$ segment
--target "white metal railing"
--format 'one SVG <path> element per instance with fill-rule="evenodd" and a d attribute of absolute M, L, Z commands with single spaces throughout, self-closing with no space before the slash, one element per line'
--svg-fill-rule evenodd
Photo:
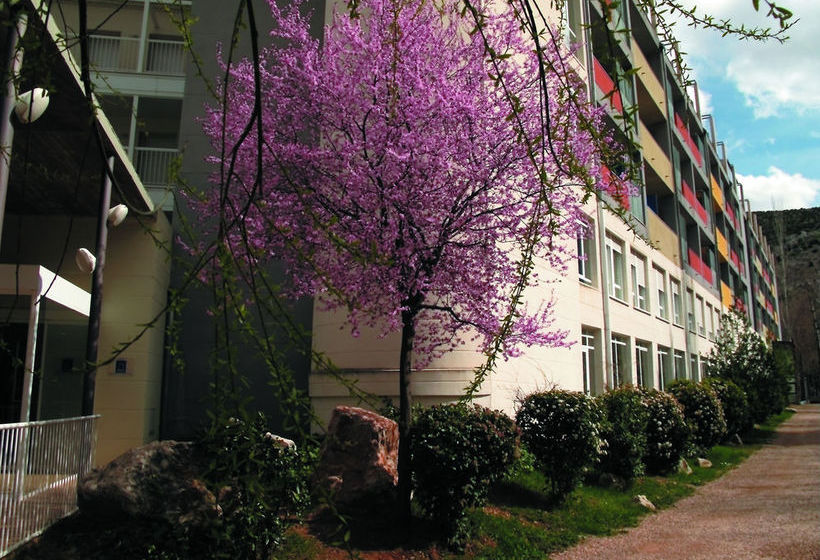
<path fill-rule="evenodd" d="M 88 40 L 89 58 L 90 62 L 97 70 L 108 71 L 126 71 L 137 72 L 140 42 L 140 38 L 98 35 L 89 35 Z"/>
<path fill-rule="evenodd" d="M 150 39 L 148 41 L 147 57 L 144 70 L 145 72 L 169 75 L 184 75 L 184 66 L 185 54 L 184 43 L 181 41 Z"/>
<path fill-rule="evenodd" d="M 178 156 L 179 151 L 174 149 L 143 147 L 134 147 L 134 166 L 143 183 L 147 185 L 165 185 L 169 184 L 169 171 L 173 160 Z"/>
<path fill-rule="evenodd" d="M 156 74 L 183 76 L 184 72 L 185 50 L 183 41 L 171 40 L 148 39 L 145 54 L 145 59 L 140 68 L 140 39 L 136 37 L 127 37 L 103 35 L 88 35 L 89 58 L 92 66 L 101 71 L 142 72 Z M 80 55 L 78 50 L 75 54 Z"/>
<path fill-rule="evenodd" d="M 0 557 L 36 536 L 53 523 L 77 509 L 77 481 L 93 467 L 96 439 L 96 422 L 99 415 L 55 420 L 0 424 Z"/>

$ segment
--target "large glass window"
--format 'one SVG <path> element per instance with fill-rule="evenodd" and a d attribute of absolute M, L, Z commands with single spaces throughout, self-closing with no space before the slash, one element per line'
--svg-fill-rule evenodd
<path fill-rule="evenodd" d="M 699 358 L 697 354 L 690 354 L 690 366 L 691 378 L 695 381 L 700 381 L 699 368 Z"/>
<path fill-rule="evenodd" d="M 658 345 L 657 350 L 657 364 L 658 372 L 659 390 L 664 391 L 668 385 L 674 378 L 671 361 L 670 348 Z"/>
<path fill-rule="evenodd" d="M 704 301 L 702 297 L 696 295 L 696 308 L 695 306 L 696 313 L 698 334 L 702 336 L 706 336 Z"/>
<path fill-rule="evenodd" d="M 709 340 L 715 340 L 715 310 L 711 304 L 707 304 L 706 323 L 707 321 L 707 333 Z"/>
<path fill-rule="evenodd" d="M 584 227 L 583 231 L 579 232 L 577 239 L 578 268 L 579 280 L 586 284 L 593 285 L 595 282 L 595 259 L 594 228 L 591 223 Z"/>
<path fill-rule="evenodd" d="M 696 332 L 695 313 L 695 306 L 694 293 L 692 289 L 687 289 L 686 293 L 687 299 L 687 325 L 688 329 L 692 332 Z"/>
<path fill-rule="evenodd" d="M 613 377 L 613 385 L 617 388 L 629 382 L 629 338 L 621 335 L 613 334 L 611 338 L 611 347 L 613 367 L 612 373 Z"/>
<path fill-rule="evenodd" d="M 653 268 L 655 280 L 657 303 L 657 312 L 660 317 L 667 320 L 669 319 L 668 298 L 666 284 L 666 276 L 664 271 L 658 268 Z"/>
<path fill-rule="evenodd" d="M 674 324 L 678 325 L 682 325 L 682 305 L 680 289 L 680 285 L 678 281 L 670 278 L 670 285 L 672 296 L 673 320 Z"/>
<path fill-rule="evenodd" d="M 568 45 L 571 46 L 581 43 L 583 40 L 582 27 L 583 21 L 582 10 L 580 0 L 566 0 L 564 5 L 566 21 L 566 37 Z"/>
<path fill-rule="evenodd" d="M 674 353 L 674 371 L 675 379 L 686 379 L 686 358 L 684 352 L 675 350 Z"/>
<path fill-rule="evenodd" d="M 584 330 L 581 338 L 582 360 L 583 390 L 585 394 L 590 394 L 592 389 L 592 374 L 595 361 L 595 355 L 594 336 L 591 332 Z"/>
<path fill-rule="evenodd" d="M 639 254 L 633 253 L 631 261 L 632 288 L 633 306 L 645 311 L 649 311 L 649 306 L 647 285 L 646 276 L 647 263 L 645 258 Z"/>
<path fill-rule="evenodd" d="M 609 283 L 609 295 L 623 301 L 625 297 L 625 268 L 623 248 L 623 244 L 619 241 L 607 236 L 606 245 L 606 255 Z"/>
<path fill-rule="evenodd" d="M 638 387 L 649 388 L 653 387 L 652 378 L 651 351 L 651 343 L 643 341 L 635 341 L 635 348 L 636 379 Z"/>

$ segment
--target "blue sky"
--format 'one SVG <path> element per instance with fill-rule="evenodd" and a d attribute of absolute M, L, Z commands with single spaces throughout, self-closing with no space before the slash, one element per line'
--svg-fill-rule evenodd
<path fill-rule="evenodd" d="M 753 210 L 781 209 L 820 206 L 820 0 L 779 0 L 781 4 L 791 9 L 800 20 L 789 32 L 790 39 L 784 46 L 772 41 L 763 43 L 737 40 L 706 30 L 697 30 L 678 24 L 675 34 L 680 40 L 700 92 L 701 110 L 714 115 L 717 139 L 726 143 L 729 159 L 734 165 Z M 767 20 L 753 10 L 751 0 L 712 0 L 707 3 L 698 3 L 698 11 L 703 6 L 718 18 L 728 17 L 748 25 L 776 25 L 775 20 Z"/>

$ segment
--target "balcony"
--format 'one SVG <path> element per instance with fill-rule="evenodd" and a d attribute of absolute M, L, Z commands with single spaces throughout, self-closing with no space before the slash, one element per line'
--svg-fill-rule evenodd
<path fill-rule="evenodd" d="M 714 176 L 710 175 L 711 192 L 714 204 L 714 208 L 718 211 L 722 212 L 725 202 L 723 194 L 721 189 Z"/>
<path fill-rule="evenodd" d="M 728 242 L 720 230 L 721 229 L 716 229 L 716 242 L 718 255 L 723 258 L 723 262 L 727 262 L 729 259 L 729 253 Z"/>
<path fill-rule="evenodd" d="M 693 269 L 712 286 L 713 281 L 713 276 L 712 271 L 708 264 L 703 261 L 698 254 L 694 252 L 690 247 L 688 250 L 688 261 L 691 268 Z"/>
<path fill-rule="evenodd" d="M 688 202 L 697 215 L 704 226 L 709 226 L 709 221 L 708 213 L 706 210 L 697 199 L 695 194 L 686 182 L 682 179 L 681 183 L 684 199 Z"/>
<path fill-rule="evenodd" d="M 698 167 L 703 167 L 703 158 L 701 153 L 696 144 L 689 133 L 687 126 L 679 115 L 675 112 L 675 126 L 683 140 L 684 144 L 688 146 L 697 163 Z"/>
<path fill-rule="evenodd" d="M 608 99 L 611 108 L 621 115 L 623 112 L 623 104 L 620 93 L 616 88 L 614 82 L 596 57 L 594 60 L 594 78 L 596 86 L 602 93 L 604 98 Z"/>
<path fill-rule="evenodd" d="M 737 219 L 734 211 L 731 206 L 727 200 L 724 206 L 727 216 L 734 226 L 735 230 L 739 232 L 740 228 L 739 223 Z"/>
<path fill-rule="evenodd" d="M 655 140 L 648 128 L 644 125 L 643 120 L 638 120 L 640 142 L 644 159 L 652 168 L 658 176 L 668 188 L 670 194 L 674 193 L 673 174 L 672 165 L 669 159 L 661 147 Z"/>
<path fill-rule="evenodd" d="M 720 282 L 721 296 L 721 300 L 724 307 L 728 308 L 732 308 L 734 301 L 734 297 L 732 291 L 727 284 L 722 281 Z"/>
<path fill-rule="evenodd" d="M 680 261 L 679 253 L 680 249 L 678 237 L 672 229 L 656 214 L 651 209 L 648 213 L 648 232 L 652 243 L 659 251 L 673 262 L 679 265 Z"/>
<path fill-rule="evenodd" d="M 139 64 L 140 39 L 136 37 L 126 37 L 102 35 L 90 35 L 88 41 L 90 62 L 98 71 L 121 72 L 139 72 L 162 75 L 184 76 L 185 50 L 183 41 L 149 39 L 145 55 L 145 60 L 141 69 Z"/>
<path fill-rule="evenodd" d="M 665 120 L 667 115 L 666 100 L 664 89 L 638 45 L 634 43 L 632 50 L 634 65 L 637 71 L 637 77 L 658 110 Z"/>
<path fill-rule="evenodd" d="M 145 185 L 164 186 L 170 184 L 170 169 L 174 159 L 178 156 L 179 151 L 174 149 L 143 147 L 134 147 L 134 166 L 140 178 Z"/>

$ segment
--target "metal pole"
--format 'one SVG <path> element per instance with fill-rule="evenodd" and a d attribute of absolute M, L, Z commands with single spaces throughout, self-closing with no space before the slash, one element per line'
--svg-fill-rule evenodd
<path fill-rule="evenodd" d="M 94 411 L 95 386 L 99 343 L 103 289 L 103 274 L 106 257 L 107 235 L 107 216 L 110 204 L 114 156 L 108 156 L 101 191 L 98 214 L 96 251 L 95 252 L 96 262 L 92 277 L 92 283 L 88 325 L 86 356 L 86 369 L 83 382 L 82 416 L 92 415 Z"/>
<path fill-rule="evenodd" d="M 15 25 L 8 29 L 8 41 L 6 46 L 8 50 L 7 71 L 4 77 L 4 96 L 0 110 L 0 153 L 0 194 L 0 240 L 2 239 L 2 235 L 8 186 L 14 130 L 10 119 L 17 97 L 15 82 L 22 65 L 23 53 L 19 46 L 19 40 L 25 32 L 27 25 L 27 14 L 20 13 Z"/>

